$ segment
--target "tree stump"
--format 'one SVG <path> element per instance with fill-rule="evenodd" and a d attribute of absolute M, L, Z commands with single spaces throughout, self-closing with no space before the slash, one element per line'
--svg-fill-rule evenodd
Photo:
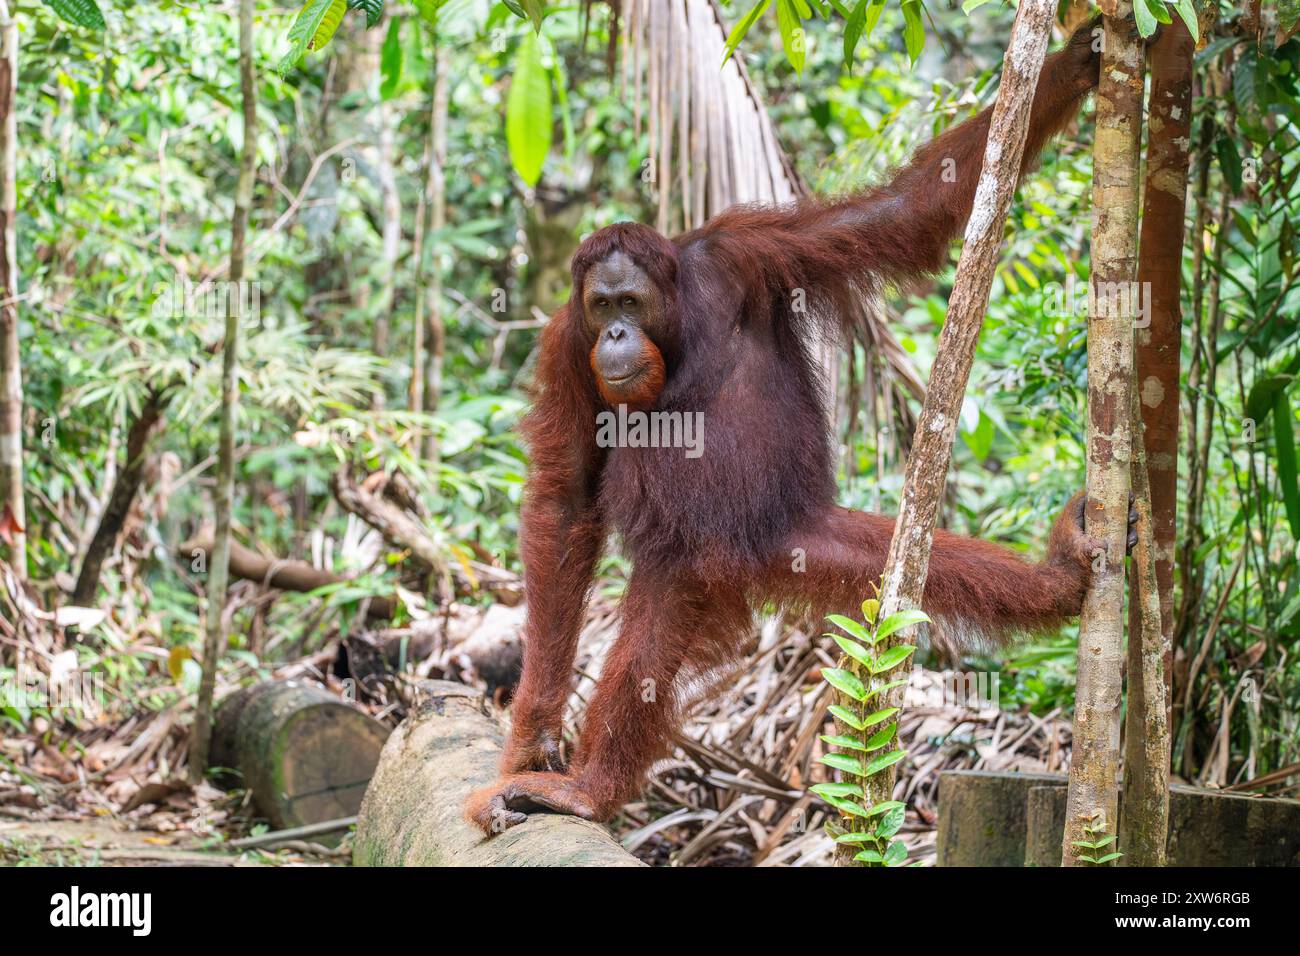
<path fill-rule="evenodd" d="M 361 807 L 355 835 L 353 863 L 360 866 L 640 866 L 603 827 L 569 816 L 539 813 L 530 815 L 527 821 L 489 839 L 463 819 L 462 808 L 468 793 L 495 780 L 504 739 L 500 723 L 489 714 L 481 693 L 445 680 L 422 683 L 423 697 L 387 742 Z"/>
<path fill-rule="evenodd" d="M 211 766 L 237 771 L 261 813 L 279 830 L 353 816 L 357 813 L 390 729 L 322 689 L 296 681 L 271 681 L 245 688 L 225 698 L 218 708 L 211 751 Z M 218 781 L 230 785 L 233 776 L 225 773 Z"/>
<path fill-rule="evenodd" d="M 936 866 L 1018 867 L 1024 865 L 1026 850 L 1026 797 L 1036 788 L 1054 785 L 1062 789 L 1067 781 L 1063 775 L 982 771 L 947 771 L 940 774 L 938 831 L 936 847 Z M 1059 863 L 1059 834 L 1057 844 Z"/>

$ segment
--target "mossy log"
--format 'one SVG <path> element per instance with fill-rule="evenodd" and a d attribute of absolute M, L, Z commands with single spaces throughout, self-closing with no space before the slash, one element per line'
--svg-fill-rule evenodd
<path fill-rule="evenodd" d="M 245 688 L 225 698 L 219 706 L 212 737 L 210 766 L 238 772 L 224 775 L 218 782 L 232 783 L 239 779 L 251 791 L 256 807 L 278 830 L 355 816 L 390 730 L 386 726 L 318 687 L 295 681 L 271 681 Z"/>
<path fill-rule="evenodd" d="M 462 818 L 463 802 L 471 791 L 491 783 L 496 776 L 504 738 L 500 723 L 490 715 L 482 695 L 471 689 L 448 681 L 424 681 L 420 700 L 387 741 L 361 807 L 355 835 L 353 863 L 360 866 L 641 866 L 601 826 L 566 815 L 532 814 L 527 821 L 489 839 Z"/>

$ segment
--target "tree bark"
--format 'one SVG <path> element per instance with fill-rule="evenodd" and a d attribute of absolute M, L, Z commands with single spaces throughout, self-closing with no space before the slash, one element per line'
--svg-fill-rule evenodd
<path fill-rule="evenodd" d="M 223 357 L 222 397 L 215 506 L 214 549 L 209 563 L 203 663 L 190 745 L 190 780 L 200 782 L 206 769 L 217 666 L 225 637 L 223 610 L 227 586 L 234 473 L 234 429 L 238 398 L 238 342 L 244 302 L 253 298 L 242 294 L 247 234 L 256 168 L 256 143 L 257 137 L 256 92 L 253 58 L 253 0 L 239 0 L 239 68 L 242 104 L 242 149 L 231 230 L 232 239 L 228 279 L 234 292 L 226 297 L 231 304 L 227 311 Z"/>
<path fill-rule="evenodd" d="M 1166 660 L 1169 646 L 1158 590 L 1158 549 L 1143 432 L 1143 407 L 1135 388 L 1131 392 L 1131 413 L 1133 433 L 1133 493 L 1138 516 L 1138 541 L 1133 553 L 1134 576 L 1130 592 L 1131 613 L 1128 647 L 1128 702 L 1125 721 L 1124 799 L 1118 843 L 1126 866 L 1166 866 L 1169 811 L 1169 769 L 1170 747 Z"/>
<path fill-rule="evenodd" d="M 640 866 L 602 827 L 572 816 L 542 813 L 530 814 L 526 822 L 489 839 L 463 819 L 463 804 L 469 793 L 495 780 L 505 736 L 498 722 L 489 716 L 481 694 L 461 685 L 437 680 L 422 683 L 422 699 L 387 741 L 360 809 L 354 843 L 353 864 L 361 866 Z"/>
<path fill-rule="evenodd" d="M 1088 325 L 1088 433 L 1086 533 L 1104 546 L 1095 555 L 1093 581 L 1085 597 L 1080 623 L 1076 700 L 1066 829 L 1063 837 L 1062 865 L 1082 865 L 1075 842 L 1089 839 L 1085 828 L 1115 836 L 1117 819 L 1117 778 L 1123 647 L 1124 564 L 1128 524 L 1131 447 L 1131 412 L 1138 203 L 1138 164 L 1143 84 L 1141 41 L 1130 35 L 1127 4 L 1114 8 L 1105 17 L 1094 151 L 1091 274 Z"/>
<path fill-rule="evenodd" d="M 16 15 L 8 0 L 0 0 L 0 513 L 7 511 L 10 542 L 10 566 L 21 579 L 27 577 L 26 525 L 23 467 L 22 414 L 23 394 L 18 331 L 18 276 L 16 238 L 16 205 L 18 34 Z"/>
<path fill-rule="evenodd" d="M 1125 865 L 1148 866 L 1166 865 L 1170 708 L 1169 677 L 1172 671 L 1173 585 L 1177 526 L 1177 473 L 1181 355 L 1181 272 L 1190 153 L 1193 40 L 1185 25 L 1177 19 L 1163 30 L 1150 49 L 1151 82 L 1148 103 L 1148 148 L 1138 271 L 1139 288 L 1150 309 L 1147 327 L 1137 329 L 1135 356 L 1133 488 L 1139 515 L 1139 537 L 1130 592 L 1128 664 L 1128 703 L 1125 738 L 1124 805 L 1119 842 Z"/>
<path fill-rule="evenodd" d="M 899 512 L 883 576 L 880 616 L 881 620 L 900 609 L 921 607 L 933 534 L 940 507 L 958 419 L 1001 248 L 1005 221 L 1019 174 L 1035 90 L 1049 40 L 1056 4 L 1050 0 L 1024 0 L 1017 11 L 983 159 L 982 173 L 967 226 L 948 311 L 907 467 Z M 894 782 L 893 767 L 866 779 L 866 796 L 870 804 L 890 799 Z M 901 706 L 903 689 L 897 687 L 882 706 Z M 910 627 L 881 643 L 882 647 L 900 642 Z M 851 862 L 854 848 L 837 855 L 841 863 Z M 844 661 L 841 666 L 858 668 L 855 662 Z"/>
<path fill-rule="evenodd" d="M 1138 272 L 1139 287 L 1149 306 L 1149 326 L 1137 330 L 1135 358 L 1155 535 L 1155 568 L 1158 581 L 1162 639 L 1170 649 L 1165 655 L 1164 674 L 1172 670 L 1173 585 L 1177 531 L 1177 461 L 1178 457 L 1182 328 L 1181 273 L 1190 154 L 1193 40 L 1185 25 L 1176 17 L 1151 46 L 1149 59 L 1151 78 L 1148 106 L 1148 138 Z M 1130 632 L 1136 632 L 1141 600 L 1131 601 Z"/>
<path fill-rule="evenodd" d="M 125 463 L 118 473 L 107 505 L 85 554 L 72 597 L 73 606 L 88 607 L 94 603 L 103 564 L 111 552 L 138 493 L 144 468 L 149 440 L 160 420 L 166 402 L 160 392 L 151 392 L 128 433 Z"/>

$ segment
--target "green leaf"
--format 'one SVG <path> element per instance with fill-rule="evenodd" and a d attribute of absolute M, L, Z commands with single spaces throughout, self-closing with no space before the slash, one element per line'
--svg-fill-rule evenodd
<path fill-rule="evenodd" d="M 868 817 L 874 816 L 896 810 L 905 808 L 905 804 L 899 801 L 890 800 L 892 801 L 883 801 L 874 805 L 868 809 L 867 814 Z"/>
<path fill-rule="evenodd" d="M 1154 34 L 1156 27 L 1156 19 L 1147 4 L 1147 0 L 1133 0 L 1132 7 L 1139 34 L 1143 37 L 1149 37 Z M 1163 4 L 1163 0 L 1152 0 L 1156 3 Z"/>
<path fill-rule="evenodd" d="M 374 27 L 382 19 L 383 9 L 383 0 L 346 0 L 347 8 L 353 10 L 360 9 L 365 12 L 367 29 Z"/>
<path fill-rule="evenodd" d="M 891 681 L 878 687 L 874 687 L 867 693 L 867 699 L 895 688 L 908 685 L 910 678 L 903 678 L 897 680 Z"/>
<path fill-rule="evenodd" d="M 851 69 L 856 52 L 856 48 L 862 36 L 866 20 L 867 9 L 872 0 L 860 0 L 847 18 L 844 29 L 843 52 L 843 64 L 846 69 Z"/>
<path fill-rule="evenodd" d="M 906 858 L 906 847 L 902 840 L 896 840 L 889 845 L 884 855 L 884 863 L 888 866 L 895 866 L 903 862 Z"/>
<path fill-rule="evenodd" d="M 867 749 L 861 741 L 846 735 L 819 735 L 821 740 L 831 746 L 839 747 L 863 751 Z"/>
<path fill-rule="evenodd" d="M 827 620 L 844 630 L 851 636 L 859 641 L 869 644 L 874 642 L 872 635 L 863 625 L 856 621 L 841 615 L 834 614 L 828 616 Z"/>
<path fill-rule="evenodd" d="M 545 4 L 544 0 L 503 0 L 504 5 L 519 18 L 528 20 L 532 23 L 535 33 L 540 33 Z"/>
<path fill-rule="evenodd" d="M 867 849 L 855 855 L 854 859 L 859 862 L 878 863 L 883 862 L 884 858 L 879 851 L 872 849 Z"/>
<path fill-rule="evenodd" d="M 506 117 L 506 138 L 512 165 L 523 181 L 532 187 L 538 182 L 552 139 L 551 76 L 542 63 L 540 42 L 534 33 L 523 38 L 518 51 L 507 102 Z"/>
<path fill-rule="evenodd" d="M 899 725 L 895 722 L 890 724 L 886 727 L 878 732 L 865 742 L 864 749 L 868 751 L 879 749 L 891 741 Z"/>
<path fill-rule="evenodd" d="M 926 36 L 921 14 L 921 5 L 920 0 L 902 0 L 902 10 L 904 17 L 904 42 L 911 64 L 915 64 L 925 44 Z"/>
<path fill-rule="evenodd" d="M 887 839 L 897 834 L 905 821 L 905 807 L 896 807 L 887 812 L 876 826 L 875 833 L 881 839 Z"/>
<path fill-rule="evenodd" d="M 838 844 L 861 844 L 875 841 L 875 837 L 872 834 L 849 832 L 836 837 L 835 842 Z"/>
<path fill-rule="evenodd" d="M 725 65 L 733 54 L 736 48 L 753 24 L 766 11 L 772 0 L 759 0 L 744 17 L 739 20 L 728 35 L 724 49 L 724 57 L 721 65 Z"/>
<path fill-rule="evenodd" d="M 870 776 L 883 770 L 902 760 L 906 756 L 908 752 L 904 750 L 895 750 L 877 757 L 868 763 L 864 772 L 859 776 Z"/>
<path fill-rule="evenodd" d="M 106 25 L 102 12 L 94 0 L 44 0 L 45 4 L 62 19 L 75 25 L 91 29 L 104 30 Z"/>
<path fill-rule="evenodd" d="M 962 7 L 963 13 L 968 15 L 975 10 L 991 1 L 989 0 L 964 0 Z"/>
<path fill-rule="evenodd" d="M 862 701 L 866 699 L 866 690 L 862 682 L 857 676 L 846 670 L 838 668 L 822 668 L 822 677 L 833 687 L 855 700 Z"/>
<path fill-rule="evenodd" d="M 873 675 L 886 673 L 905 661 L 917 648 L 912 645 L 897 645 L 883 652 L 870 668 Z"/>
<path fill-rule="evenodd" d="M 865 772 L 862 763 L 856 759 L 842 754 L 824 754 L 819 759 L 821 763 L 839 770 L 859 776 L 864 776 Z"/>
<path fill-rule="evenodd" d="M 1285 509 L 1293 538 L 1300 540 L 1300 484 L 1298 480 L 1297 458 L 1294 437 L 1294 419 L 1285 389 L 1275 392 L 1273 418 L 1278 478 L 1282 493 Z"/>
<path fill-rule="evenodd" d="M 869 650 L 857 642 L 839 635 L 831 635 L 846 655 L 863 665 L 869 667 L 874 660 L 874 657 Z"/>
<path fill-rule="evenodd" d="M 889 707 L 875 712 L 863 719 L 863 729 L 876 725 L 892 717 L 899 712 L 900 707 Z"/>
<path fill-rule="evenodd" d="M 1199 42 L 1199 23 L 1193 0 L 1178 0 L 1175 6 L 1175 10 L 1183 21 L 1195 41 Z"/>
<path fill-rule="evenodd" d="M 281 60 L 277 68 L 281 74 L 286 73 L 300 62 L 308 50 L 320 50 L 327 44 L 334 34 L 347 8 L 345 0 L 307 0 L 288 33 L 290 49 Z"/>
<path fill-rule="evenodd" d="M 865 728 L 860 718 L 855 714 L 840 705 L 830 705 L 827 710 L 835 717 L 849 726 L 859 731 Z"/>
<path fill-rule="evenodd" d="M 931 618 L 920 609 L 904 609 L 888 616 L 879 626 L 876 634 L 877 640 L 883 639 L 904 628 L 915 624 L 929 622 Z"/>
<path fill-rule="evenodd" d="M 833 798 L 842 799 L 848 797 L 860 797 L 864 794 L 860 785 L 844 782 L 830 782 L 813 785 L 808 790 L 824 798 Z"/>
<path fill-rule="evenodd" d="M 393 98 L 400 91 L 403 72 L 403 60 L 401 40 L 402 18 L 395 17 L 390 20 L 389 27 L 381 48 L 380 72 L 381 76 L 380 95 L 382 100 L 387 101 Z"/>
<path fill-rule="evenodd" d="M 1099 865 L 1103 865 L 1117 859 L 1121 858 L 1124 854 L 1117 852 L 1112 852 L 1114 853 L 1107 854 L 1094 861 L 1092 861 Z"/>
<path fill-rule="evenodd" d="M 415 0 L 415 8 L 420 19 L 435 30 L 438 26 L 438 13 L 447 0 Z"/>
<path fill-rule="evenodd" d="M 1220 135 L 1215 142 L 1215 151 L 1222 172 L 1234 194 L 1240 192 L 1243 184 L 1242 175 L 1242 161 L 1235 140 L 1227 135 Z"/>
<path fill-rule="evenodd" d="M 833 797 L 826 799 L 828 803 L 843 813 L 858 817 L 865 817 L 866 811 L 859 805 L 848 800 Z"/>
<path fill-rule="evenodd" d="M 867 623 L 872 625 L 876 622 L 880 606 L 879 600 L 875 598 L 868 598 L 862 602 L 861 607 L 864 619 Z"/>
<path fill-rule="evenodd" d="M 777 0 L 778 25 L 786 58 L 797 73 L 801 75 L 806 61 L 806 35 L 802 27 L 802 22 L 794 0 Z"/>

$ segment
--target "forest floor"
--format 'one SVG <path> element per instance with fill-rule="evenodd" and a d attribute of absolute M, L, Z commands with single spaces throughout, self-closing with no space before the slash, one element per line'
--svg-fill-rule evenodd
<path fill-rule="evenodd" d="M 230 842 L 266 831 L 247 793 L 184 783 L 192 695 L 179 692 L 166 651 L 152 635 L 121 635 L 121 653 L 151 661 L 152 691 L 112 697 L 103 713 L 58 721 L 35 716 L 23 732 L 0 735 L 0 865 L 55 863 L 94 865 L 347 865 L 347 841 L 336 848 L 301 841 L 273 850 L 240 851 Z M 819 735 L 827 733 L 827 694 L 819 670 L 835 663 L 827 642 L 802 629 L 769 619 L 756 629 L 745 667 L 711 678 L 713 690 L 695 710 L 678 739 L 676 754 L 656 767 L 640 802 L 630 804 L 612 826 L 624 845 L 647 863 L 662 865 L 825 865 L 833 845 L 822 829 L 826 808 L 806 787 L 826 777 Z M 939 772 L 954 769 L 1061 771 L 1069 760 L 1070 724 L 1057 712 L 1039 717 L 954 693 L 957 675 L 915 668 L 909 685 L 898 737 L 910 753 L 900 776 L 900 794 L 910 807 L 902 834 L 912 861 L 933 863 Z M 442 678 L 476 684 L 490 693 L 517 657 L 524 608 L 498 603 L 485 607 L 461 603 L 414 633 L 424 640 L 433 628 L 437 638 L 402 672 L 386 671 L 381 651 L 392 629 L 347 637 L 327 632 L 310 653 L 273 669 L 233 666 L 222 673 L 223 688 L 269 677 L 308 679 L 342 696 L 347 686 L 362 688 L 360 706 L 395 727 L 421 678 Z M 581 714 L 595 684 L 605 650 L 619 631 L 617 600 L 600 592 L 593 600 L 582 632 L 571 713 Z M 44 636 L 50 661 L 68 651 L 47 626 Z"/>

